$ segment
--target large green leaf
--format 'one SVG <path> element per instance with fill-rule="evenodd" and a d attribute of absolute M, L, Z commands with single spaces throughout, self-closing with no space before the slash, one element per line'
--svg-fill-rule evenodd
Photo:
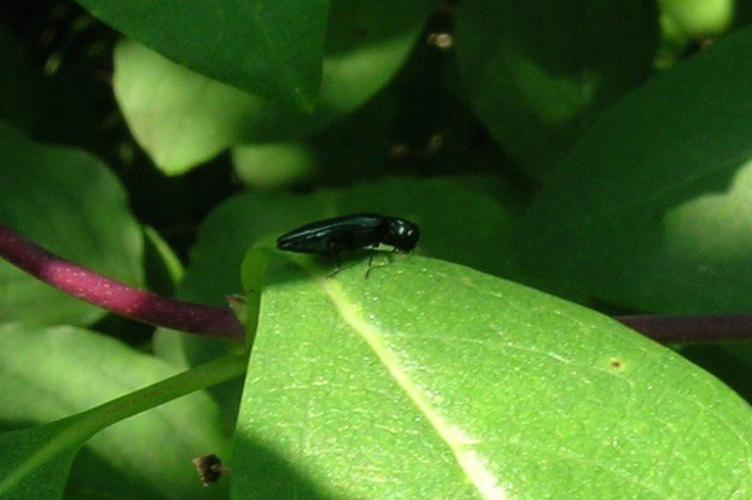
<path fill-rule="evenodd" d="M 210 0 L 195 0 L 188 2 L 177 0 L 162 0 L 156 3 L 148 0 L 132 0 L 125 4 L 116 0 L 77 0 L 95 15 L 125 34 L 141 42 L 174 60 L 218 80 L 245 90 L 310 111 L 314 108 L 321 79 L 321 65 L 329 4 L 329 0 L 299 2 L 295 0 L 278 0 L 274 2 L 228 0 L 220 4 Z"/>
<path fill-rule="evenodd" d="M 0 223 L 8 226 L 31 240 L 73 262 L 130 284 L 137 285 L 142 281 L 142 233 L 128 208 L 124 190 L 114 176 L 95 158 L 79 150 L 48 146 L 33 142 L 11 127 L 0 124 Z M 0 260 L 0 322 L 22 319 L 39 323 L 62 323 L 83 324 L 92 322 L 103 315 L 103 311 L 60 293 Z"/>
<path fill-rule="evenodd" d="M 658 18 L 654 2 L 649 0 L 562 0 L 528 1 L 467 0 L 458 3 L 456 41 L 459 69 L 471 104 L 494 136 L 510 154 L 538 175 L 552 172 L 562 156 L 602 110 L 637 84 L 649 72 L 658 43 Z"/>
<path fill-rule="evenodd" d="M 16 325 L 0 326 L 0 422 L 4 428 L 11 429 L 34 423 L 50 422 L 85 410 L 175 374 L 176 369 L 153 357 L 138 353 L 117 341 L 80 329 L 61 327 L 42 330 Z M 118 498 L 205 498 L 213 495 L 203 489 L 192 468 L 191 458 L 212 452 L 226 458 L 227 437 L 221 433 L 216 406 L 204 393 L 195 393 L 119 423 L 102 431 L 89 441 L 84 452 L 74 461 L 68 493 L 74 499 L 83 495 Z M 68 462 L 82 441 L 98 429 L 79 430 L 66 437 L 65 431 L 81 416 L 50 425 L 18 431 L 2 438 L 13 444 L 17 456 L 34 457 L 39 474 L 45 475 L 48 468 Z M 3 469 L 7 475 L 19 465 L 4 451 Z M 40 455 L 36 450 L 46 442 L 61 455 L 53 462 L 44 462 L 55 456 L 49 449 Z M 33 475 L 19 487 L 41 488 L 52 484 L 51 480 L 34 486 Z M 68 471 L 64 469 L 60 481 L 64 484 Z"/>
<path fill-rule="evenodd" d="M 562 174 L 536 200 L 523 224 L 519 244 L 521 262 L 545 281 L 582 291 L 605 301 L 647 311 L 680 313 L 749 312 L 752 307 L 752 211 L 751 194 L 752 126 L 752 60 L 745 55 L 752 50 L 752 30 L 748 29 L 717 42 L 709 49 L 656 78 L 617 104 L 583 139 L 564 162 Z"/>
<path fill-rule="evenodd" d="M 715 379 L 677 355 L 600 314 L 515 284 L 450 263 L 413 256 L 397 256 L 365 278 L 366 262 L 345 269 L 332 278 L 314 260 L 272 253 L 262 294 L 259 326 L 246 381 L 234 448 L 233 492 L 237 498 L 267 498 L 335 496 L 341 498 L 504 498 L 602 498 L 606 490 L 612 498 L 719 498 L 752 496 L 752 411 L 737 395 Z M 245 285 L 255 290 L 260 284 L 248 280 Z"/>
<path fill-rule="evenodd" d="M 333 4 L 328 26 L 320 94 L 316 112 L 312 114 L 295 112 L 264 100 L 263 95 L 246 93 L 188 70 L 133 42 L 123 42 L 116 48 L 114 84 L 116 96 L 135 137 L 159 167 L 169 174 L 178 174 L 212 157 L 229 146 L 245 142 L 253 143 L 274 140 L 287 140 L 321 128 L 362 105 L 390 80 L 407 56 L 423 26 L 428 12 L 428 3 L 424 1 L 392 0 L 377 2 L 339 0 Z"/>

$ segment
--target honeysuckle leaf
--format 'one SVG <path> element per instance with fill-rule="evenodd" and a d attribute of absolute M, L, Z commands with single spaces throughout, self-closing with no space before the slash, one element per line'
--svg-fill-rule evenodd
<path fill-rule="evenodd" d="M 415 256 L 377 254 L 367 279 L 368 258 L 342 264 L 340 272 L 331 277 L 331 266 L 316 259 L 269 251 L 256 339 L 246 380 L 236 434 L 232 491 L 235 498 L 304 497 L 506 498 L 602 498 L 604 491 L 645 498 L 715 498 L 752 493 L 752 413 L 748 405 L 726 386 L 676 354 L 600 314 L 531 289 L 454 264 Z M 258 291 L 257 255 L 245 263 L 246 288 Z"/>

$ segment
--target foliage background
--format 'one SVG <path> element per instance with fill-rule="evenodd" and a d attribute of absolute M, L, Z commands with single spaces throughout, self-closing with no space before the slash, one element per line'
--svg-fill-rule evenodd
<path fill-rule="evenodd" d="M 0 7 L 0 221 L 66 258 L 128 283 L 197 302 L 222 306 L 226 294 L 244 290 L 238 271 L 250 245 L 307 221 L 359 211 L 385 212 L 418 221 L 423 232 L 420 253 L 535 287 L 607 314 L 748 314 L 752 308 L 752 235 L 749 160 L 752 117 L 751 6 L 745 1 L 518 1 L 462 0 L 455 2 L 226 2 L 196 1 L 184 12 L 178 2 L 132 2 L 40 0 L 32 3 L 11 0 Z M 114 318 L 53 291 L 4 264 L 0 266 L 0 322 L 4 324 L 2 429 L 13 430 L 63 417 L 229 351 L 226 345 Z M 241 383 L 232 382 L 163 407 L 164 415 L 146 414 L 104 431 L 75 458 L 67 496 L 186 497 L 199 496 L 184 464 L 165 461 L 164 453 L 122 443 L 149 442 L 161 418 L 182 427 L 204 422 L 188 441 L 179 433 L 173 447 L 198 456 L 207 448 L 227 449 L 239 406 L 245 422 L 297 416 L 275 406 L 275 388 L 246 383 L 269 411 L 260 415 L 241 405 Z M 717 381 L 656 347 L 627 341 L 623 352 L 668 368 L 635 376 L 637 385 L 666 377 L 665 408 L 675 408 L 676 442 L 698 437 L 688 464 L 709 462 L 701 451 L 709 446 L 745 457 L 744 433 L 720 437 L 703 429 L 672 396 L 701 385 L 699 402 L 726 408 L 722 427 L 735 430 L 749 420 L 748 407 Z M 743 342 L 673 347 L 749 400 L 752 351 Z M 702 481 L 681 483 L 706 492 L 729 470 L 721 465 Z M 620 345 L 556 324 L 590 349 L 601 344 Z M 275 374 L 276 358 L 261 349 L 255 371 Z M 543 495 L 562 473 L 550 471 L 532 481 Z M 641 472 L 659 492 L 671 492 L 668 479 Z M 632 419 L 657 432 L 660 426 L 636 410 Z M 599 407 L 583 405 L 579 422 L 587 422 Z M 305 343 L 305 337 L 275 348 L 284 353 Z M 572 317 L 601 324 L 583 310 L 573 308 Z M 655 397 L 645 389 L 632 405 L 648 404 Z M 237 484 L 260 484 L 254 475 L 238 475 Z M 426 363 L 453 364 L 435 351 Z M 536 393 L 542 402 L 549 384 L 541 379 Z M 226 496 L 227 484 L 201 494 Z M 537 382 L 527 379 L 514 386 L 521 393 Z M 285 304 L 285 297 L 271 293 L 270 304 Z M 316 490 L 302 473 L 299 487 Z M 521 305 L 526 292 L 508 291 Z M 552 399 L 568 393 L 557 384 Z M 90 395 L 81 388 L 99 379 Z M 300 351 L 300 360 L 321 355 Z M 40 358 L 56 369 L 40 369 Z M 599 397 L 614 389 L 605 383 Z"/>

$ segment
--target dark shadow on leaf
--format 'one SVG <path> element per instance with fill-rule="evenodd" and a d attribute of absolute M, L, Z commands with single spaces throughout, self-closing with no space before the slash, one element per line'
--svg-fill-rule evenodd
<path fill-rule="evenodd" d="M 304 472 L 297 468 L 284 457 L 277 452 L 259 443 L 253 439 L 237 433 L 234 449 L 235 464 L 232 471 L 233 496 L 237 498 L 252 499 L 332 499 L 346 500 L 354 497 L 349 497 L 340 492 L 329 491 Z M 245 461 L 241 470 L 237 462 L 240 457 L 244 457 Z"/>

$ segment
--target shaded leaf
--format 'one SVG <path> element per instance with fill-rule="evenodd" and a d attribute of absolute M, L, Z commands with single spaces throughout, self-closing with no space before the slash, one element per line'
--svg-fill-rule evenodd
<path fill-rule="evenodd" d="M 34 142 L 10 127 L 0 124 L 0 177 L 0 222 L 47 249 L 73 262 L 129 284 L 136 285 L 142 281 L 142 232 L 128 209 L 125 192 L 116 178 L 97 159 L 79 150 L 45 145 Z M 24 320 L 48 324 L 62 323 L 81 324 L 91 323 L 103 315 L 103 311 L 57 291 L 0 260 L 0 286 L 5 292 L 0 294 L 0 322 Z"/>
<path fill-rule="evenodd" d="M 654 2 L 646 0 L 595 0 L 519 1 L 470 0 L 458 3 L 456 41 L 458 64 L 468 98 L 481 119 L 507 151 L 534 174 L 544 176 L 554 171 L 564 154 L 604 108 L 633 88 L 649 72 L 658 43 L 657 13 Z"/>
<path fill-rule="evenodd" d="M 471 112 L 455 93 L 449 91 L 443 78 L 452 61 L 449 55 L 432 53 L 429 45 L 417 47 L 406 69 L 400 73 L 397 79 L 365 105 L 345 118 L 303 140 L 237 146 L 232 153 L 237 175 L 252 188 L 263 189 L 284 181 L 288 185 L 308 185 L 313 181 L 328 186 L 346 186 L 372 179 L 381 179 L 391 175 L 414 176 L 457 174 L 459 165 L 464 176 L 480 173 L 498 176 L 500 167 L 498 146 L 485 138 Z M 497 178 L 497 184 L 509 184 L 508 179 Z"/>
<path fill-rule="evenodd" d="M 752 49 L 752 30 L 748 29 L 723 39 L 695 57 L 662 74 L 621 101 L 586 135 L 564 162 L 562 173 L 535 201 L 521 227 L 519 250 L 520 262 L 549 286 L 571 288 L 613 304 L 640 310 L 670 313 L 747 313 L 752 307 L 752 205 L 750 201 L 752 140 L 748 131 L 752 125 L 752 62 L 744 55 Z"/>
<path fill-rule="evenodd" d="M 163 295 L 172 296 L 182 279 L 185 271 L 180 260 L 169 245 L 153 227 L 144 227 L 145 244 L 144 251 L 144 259 L 147 272 L 147 287 L 150 291 Z"/>
<path fill-rule="evenodd" d="M 67 449 L 57 449 L 49 444 L 67 427 L 67 422 L 56 422 L 51 424 L 12 432 L 0 433 L 0 448 L 3 452 L 0 456 L 0 465 L 3 471 L 3 477 L 0 481 L 0 496 L 5 499 L 16 499 L 21 500 L 62 498 L 68 478 L 68 474 L 78 448 L 88 436 L 83 436 L 68 443 L 60 443 L 61 447 L 68 444 Z"/>
<path fill-rule="evenodd" d="M 262 295 L 259 327 L 245 386 L 233 456 L 237 462 L 231 489 L 238 498 L 305 497 L 505 498 L 601 498 L 605 490 L 619 496 L 654 498 L 744 497 L 752 493 L 752 411 L 734 392 L 684 359 L 600 314 L 527 288 L 454 264 L 413 256 L 396 256 L 365 279 L 366 262 L 346 268 L 332 278 L 315 260 L 278 254 L 271 261 Z"/>
<path fill-rule="evenodd" d="M 230 146 L 242 143 L 288 140 L 318 130 L 362 105 L 389 81 L 406 58 L 424 24 L 428 11 L 428 3 L 423 1 L 389 0 L 384 2 L 350 1 L 334 1 L 328 25 L 322 80 L 317 110 L 312 114 L 295 112 L 264 100 L 262 96 L 245 93 L 188 70 L 133 42 L 123 42 L 116 48 L 114 86 L 118 102 L 135 137 L 159 167 L 168 174 L 179 174 L 208 159 Z"/>
<path fill-rule="evenodd" d="M 153 357 L 141 354 L 114 340 L 80 329 L 61 327 L 42 330 L 16 325 L 0 326 L 0 420 L 6 428 L 33 423 L 45 423 L 83 411 L 175 374 L 176 369 Z M 192 458 L 209 452 L 226 456 L 227 437 L 221 434 L 215 405 L 202 393 L 195 393 L 121 422 L 100 432 L 85 445 L 93 453 L 81 454 L 74 463 L 68 492 L 72 497 L 93 489 L 102 495 L 139 498 L 202 498 L 211 493 L 204 491 L 191 463 Z M 29 434 L 42 440 L 58 438 L 56 434 L 72 422 L 68 419 L 53 425 L 19 431 L 18 442 L 25 442 Z M 89 434 L 79 434 L 77 440 L 68 443 L 72 451 L 98 429 L 92 429 Z"/>
<path fill-rule="evenodd" d="M 319 0 L 301 3 L 294 0 L 235 2 L 226 2 L 220 5 L 210 0 L 195 0 L 189 3 L 178 0 L 165 0 L 155 3 L 148 0 L 131 0 L 125 8 L 118 0 L 77 0 L 96 16 L 128 36 L 138 40 L 175 61 L 227 84 L 310 111 L 314 108 L 321 79 L 321 65 L 329 4 L 329 0 Z"/>
<path fill-rule="evenodd" d="M 7 121 L 26 131 L 32 130 L 39 116 L 43 92 L 43 87 L 40 75 L 27 63 L 22 47 L 5 24 L 0 22 L 0 119 Z"/>

